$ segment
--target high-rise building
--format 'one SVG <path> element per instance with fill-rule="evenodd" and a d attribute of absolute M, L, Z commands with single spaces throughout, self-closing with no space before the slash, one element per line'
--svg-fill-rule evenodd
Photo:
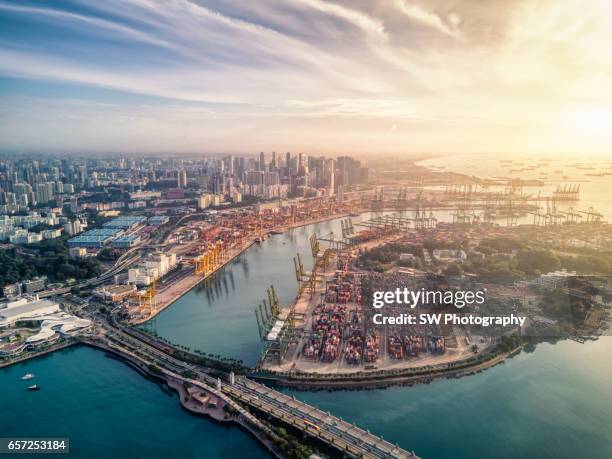
<path fill-rule="evenodd" d="M 209 180 L 209 176 L 207 175 L 199 175 L 197 178 L 197 182 L 200 188 L 204 190 L 208 189 Z"/>
<path fill-rule="evenodd" d="M 177 183 L 178 188 L 186 188 L 187 186 L 187 174 L 185 170 L 180 170 L 178 174 L 178 178 Z"/>
<path fill-rule="evenodd" d="M 247 185 L 259 185 L 264 183 L 264 173 L 261 171 L 248 171 L 246 174 L 246 180 L 245 180 Z"/>
<path fill-rule="evenodd" d="M 80 221 L 77 219 L 72 222 L 67 222 L 64 226 L 64 232 L 68 235 L 74 235 L 78 234 L 82 231 L 82 227 Z"/>
<path fill-rule="evenodd" d="M 209 194 L 203 194 L 198 197 L 198 209 L 203 210 L 201 209 L 205 209 L 208 207 L 212 204 L 212 201 L 213 195 Z"/>
<path fill-rule="evenodd" d="M 87 165 L 81 165 L 79 168 L 79 181 L 82 187 L 83 186 L 84 186 L 86 182 L 87 176 Z"/>
<path fill-rule="evenodd" d="M 229 175 L 234 175 L 235 171 L 234 159 L 232 155 L 231 155 L 226 158 L 226 170 Z"/>
<path fill-rule="evenodd" d="M 345 189 L 346 190 L 356 185 L 366 183 L 368 178 L 367 168 L 362 168 L 359 161 L 347 156 L 338 157 L 336 170 L 337 172 L 336 182 L 340 185 L 344 185 Z"/>
<path fill-rule="evenodd" d="M 6 204 L 10 206 L 15 206 L 17 203 L 17 201 L 15 193 L 9 192 L 10 193 L 6 193 L 5 198 Z"/>
<path fill-rule="evenodd" d="M 22 195 L 18 195 L 18 203 L 19 205 L 24 207 L 28 207 L 29 203 L 28 195 L 26 194 L 20 194 Z"/>
<path fill-rule="evenodd" d="M 47 185 L 46 183 L 38 183 L 36 186 L 36 198 L 37 202 L 42 204 L 46 204 L 48 203 L 50 199 L 48 190 Z"/>
<path fill-rule="evenodd" d="M 264 172 L 263 182 L 265 186 L 279 185 L 280 183 L 280 178 L 278 172 L 266 172 L 265 174 Z"/>
<path fill-rule="evenodd" d="M 70 212 L 73 213 L 73 214 L 78 212 L 79 208 L 78 204 L 78 200 L 77 196 L 72 196 L 70 202 Z"/>
<path fill-rule="evenodd" d="M 270 164 L 270 171 L 273 171 L 277 169 L 276 153 L 274 150 L 272 153 L 272 158 Z"/>

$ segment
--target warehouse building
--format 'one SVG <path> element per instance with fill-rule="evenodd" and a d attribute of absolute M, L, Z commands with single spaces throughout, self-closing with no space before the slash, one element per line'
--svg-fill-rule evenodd
<path fill-rule="evenodd" d="M 147 218 L 143 216 L 122 216 L 114 219 L 102 225 L 106 228 L 117 228 L 126 230 L 134 228 L 145 223 Z"/>
<path fill-rule="evenodd" d="M 140 237 L 137 235 L 125 235 L 116 239 L 111 242 L 112 247 L 117 248 L 130 248 L 135 246 L 140 243 Z"/>
<path fill-rule="evenodd" d="M 70 248 L 76 247 L 91 248 L 95 249 L 100 248 L 107 244 L 116 238 L 123 234 L 123 230 L 119 228 L 103 228 L 101 229 L 95 229 L 88 231 L 69 240 L 68 244 Z"/>

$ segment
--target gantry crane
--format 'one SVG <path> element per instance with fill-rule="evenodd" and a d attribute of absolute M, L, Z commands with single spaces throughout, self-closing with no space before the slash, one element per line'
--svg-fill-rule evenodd
<path fill-rule="evenodd" d="M 137 305 L 139 309 L 140 317 L 150 316 L 153 312 L 155 305 L 156 288 L 157 280 L 153 278 L 153 280 L 145 291 L 143 292 L 134 291 L 130 296 L 130 302 Z"/>
<path fill-rule="evenodd" d="M 195 270 L 196 274 L 205 276 L 211 273 L 223 263 L 226 253 L 225 244 L 222 240 L 217 242 L 208 244 L 206 252 L 195 260 Z"/>

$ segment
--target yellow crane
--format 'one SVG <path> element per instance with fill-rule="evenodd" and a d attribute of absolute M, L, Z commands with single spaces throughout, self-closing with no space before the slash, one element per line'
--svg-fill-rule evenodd
<path fill-rule="evenodd" d="M 138 306 L 141 318 L 152 314 L 155 307 L 156 285 L 157 282 L 155 278 L 144 292 L 140 292 L 136 291 L 130 295 L 130 302 Z"/>
<path fill-rule="evenodd" d="M 209 274 L 222 264 L 226 254 L 225 244 L 221 241 L 217 241 L 216 243 L 212 243 L 208 245 L 206 252 L 195 260 L 195 270 L 196 274 L 205 276 Z"/>

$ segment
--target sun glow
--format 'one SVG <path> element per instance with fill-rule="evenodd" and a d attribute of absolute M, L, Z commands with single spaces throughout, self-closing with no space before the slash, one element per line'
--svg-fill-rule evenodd
<path fill-rule="evenodd" d="M 612 111 L 605 109 L 584 109 L 575 111 L 570 114 L 570 122 L 574 130 L 579 131 L 579 134 L 585 134 L 589 135 L 594 134 L 604 133 L 612 131 Z"/>
<path fill-rule="evenodd" d="M 584 152 L 595 153 L 609 152 L 610 145 L 609 134 L 612 130 L 612 110 L 602 107 L 577 108 L 566 112 L 563 123 L 559 126 L 560 130 L 557 134 L 557 138 L 567 147 L 571 145 L 579 150 Z"/>

